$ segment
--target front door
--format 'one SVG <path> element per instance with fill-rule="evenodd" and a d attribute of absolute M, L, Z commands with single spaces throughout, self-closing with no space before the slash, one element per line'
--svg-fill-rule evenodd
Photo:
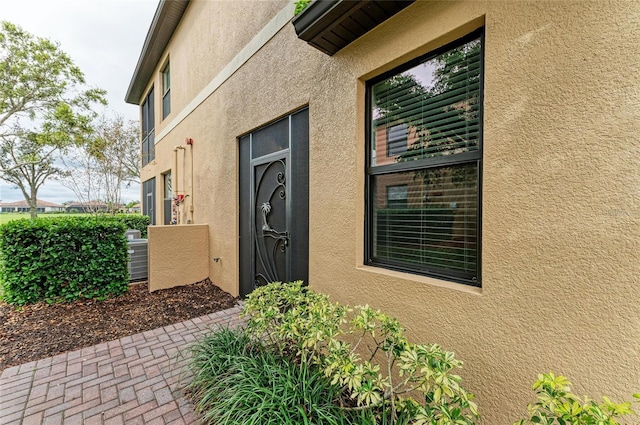
<path fill-rule="evenodd" d="M 308 275 L 308 109 L 304 109 L 255 131 L 240 138 L 240 203 L 240 294 L 244 297 L 256 287 L 275 281 L 286 282 L 296 280 L 307 281 Z"/>

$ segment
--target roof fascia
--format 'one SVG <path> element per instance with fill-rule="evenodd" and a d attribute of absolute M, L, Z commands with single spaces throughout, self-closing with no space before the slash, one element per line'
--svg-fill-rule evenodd
<path fill-rule="evenodd" d="M 160 0 L 149 29 L 139 58 L 125 97 L 127 103 L 139 105 L 145 90 L 150 79 L 185 11 L 191 0 Z"/>

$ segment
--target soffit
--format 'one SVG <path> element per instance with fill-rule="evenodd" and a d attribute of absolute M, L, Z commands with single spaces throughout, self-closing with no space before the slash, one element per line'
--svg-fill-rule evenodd
<path fill-rule="evenodd" d="M 292 21 L 299 38 L 307 42 L 312 46 L 331 56 L 383 22 L 413 3 L 416 0 L 316 0 L 311 3 L 297 16 Z"/>

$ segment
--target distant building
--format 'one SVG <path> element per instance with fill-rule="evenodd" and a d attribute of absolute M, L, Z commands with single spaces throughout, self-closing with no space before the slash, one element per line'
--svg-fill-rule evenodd
<path fill-rule="evenodd" d="M 128 213 L 140 213 L 141 211 L 141 203 L 137 203 L 127 208 L 126 211 Z"/>
<path fill-rule="evenodd" d="M 30 212 L 30 207 L 25 199 L 21 201 L 6 203 L 0 203 L 0 212 Z M 62 205 L 40 200 L 38 198 L 37 203 L 37 213 L 54 212 L 61 212 L 65 211 L 65 207 Z"/>
<path fill-rule="evenodd" d="M 90 201 L 88 202 L 82 202 L 68 203 L 66 206 L 66 212 L 81 212 L 85 213 L 102 212 L 109 212 L 109 204 L 99 201 Z"/>

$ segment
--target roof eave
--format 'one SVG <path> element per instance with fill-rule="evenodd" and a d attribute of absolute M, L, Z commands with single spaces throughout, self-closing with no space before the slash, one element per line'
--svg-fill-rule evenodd
<path fill-rule="evenodd" d="M 139 105 L 145 89 L 172 36 L 180 21 L 190 1 L 191 0 L 160 0 L 149 29 L 138 61 L 127 91 L 125 98 L 126 103 Z"/>

